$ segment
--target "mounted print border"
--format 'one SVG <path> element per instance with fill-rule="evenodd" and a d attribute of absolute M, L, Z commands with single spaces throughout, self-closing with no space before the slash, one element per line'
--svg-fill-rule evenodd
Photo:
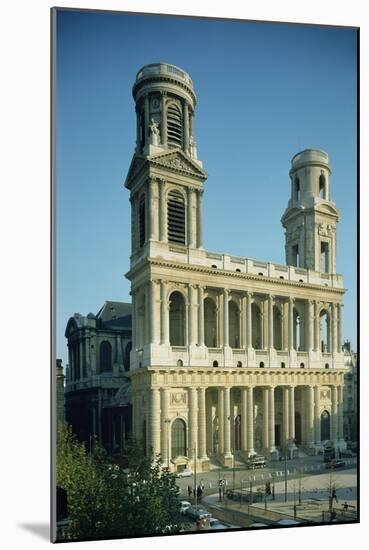
<path fill-rule="evenodd" d="M 56 8 L 52 10 L 52 67 L 53 315 L 52 356 L 52 541 L 57 542 L 234 531 L 296 527 L 359 522 L 357 229 L 358 159 L 358 28 Z"/>

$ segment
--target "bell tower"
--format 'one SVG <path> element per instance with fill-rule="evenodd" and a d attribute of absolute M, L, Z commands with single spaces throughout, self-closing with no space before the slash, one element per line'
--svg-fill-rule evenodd
<path fill-rule="evenodd" d="M 306 149 L 292 157 L 290 173 L 291 187 L 291 196 L 281 221 L 285 230 L 285 249 L 287 265 L 309 269 L 323 273 L 336 274 L 336 225 L 339 220 L 339 212 L 331 198 L 330 185 L 331 169 L 328 154 L 323 151 L 314 149 Z"/>
<path fill-rule="evenodd" d="M 202 202 L 203 184 L 207 176 L 197 155 L 194 127 L 194 115 L 196 103 L 196 96 L 191 78 L 185 71 L 173 65 L 162 63 L 156 63 L 142 67 L 136 76 L 132 91 L 136 109 L 136 147 L 125 184 L 130 192 L 132 223 L 132 242 L 131 267 L 143 258 L 157 256 L 167 252 L 170 247 L 178 247 L 185 250 L 202 248 Z"/>

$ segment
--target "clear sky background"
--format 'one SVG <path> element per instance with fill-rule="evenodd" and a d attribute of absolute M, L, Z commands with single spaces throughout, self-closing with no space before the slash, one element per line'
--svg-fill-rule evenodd
<path fill-rule="evenodd" d="M 64 331 L 69 317 L 75 313 L 96 313 L 106 300 L 130 301 L 128 280 L 123 276 L 129 269 L 130 241 L 130 207 L 128 191 L 122 186 L 135 148 L 135 110 L 131 92 L 136 73 L 143 65 L 156 62 L 172 63 L 186 70 L 192 76 L 198 99 L 195 123 L 198 154 L 208 174 L 203 203 L 204 246 L 209 250 L 285 264 L 283 229 L 280 220 L 290 196 L 289 168 L 292 156 L 304 148 L 321 148 L 329 153 L 332 166 L 331 193 L 341 215 L 337 231 L 337 272 L 343 274 L 347 292 L 345 297 L 343 338 L 351 340 L 356 350 L 356 219 L 357 215 L 356 176 L 356 31 L 351 29 L 297 25 L 256 23 L 157 16 L 69 12 L 58 13 L 57 46 L 56 192 L 57 294 L 57 356 L 68 362 Z"/>

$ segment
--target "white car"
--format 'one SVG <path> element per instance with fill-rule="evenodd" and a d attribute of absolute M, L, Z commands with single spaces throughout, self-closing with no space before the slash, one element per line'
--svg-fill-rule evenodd
<path fill-rule="evenodd" d="M 180 504 L 180 511 L 183 515 L 185 513 L 187 509 L 191 506 L 191 503 L 187 501 L 181 501 Z"/>
<path fill-rule="evenodd" d="M 191 469 L 185 469 L 178 472 L 177 471 L 176 477 L 180 478 L 185 477 L 190 477 L 193 473 Z"/>

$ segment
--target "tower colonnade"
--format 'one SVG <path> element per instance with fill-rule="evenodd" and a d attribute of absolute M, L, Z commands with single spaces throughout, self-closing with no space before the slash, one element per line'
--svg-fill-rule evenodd
<path fill-rule="evenodd" d="M 196 365 L 196 358 L 205 357 L 191 351 L 207 348 L 207 359 L 211 362 L 211 357 L 223 352 L 221 365 L 231 356 L 230 366 L 236 366 L 241 360 L 243 366 L 260 366 L 263 352 L 268 354 L 268 366 L 274 364 L 283 367 L 283 358 L 288 357 L 288 364 L 292 362 L 301 367 L 309 367 L 309 361 L 319 361 L 323 368 L 333 367 L 335 358 L 342 355 L 341 342 L 341 327 L 342 307 L 340 302 L 298 297 L 294 298 L 277 294 L 225 289 L 191 283 L 179 283 L 162 279 L 152 279 L 147 283 L 132 290 L 134 316 L 137 321 L 133 332 L 134 350 L 142 350 L 149 345 L 151 350 L 150 361 L 155 363 L 155 350 L 160 354 L 159 347 L 175 348 L 176 353 L 186 351 L 187 355 L 181 358 L 187 364 Z"/>

